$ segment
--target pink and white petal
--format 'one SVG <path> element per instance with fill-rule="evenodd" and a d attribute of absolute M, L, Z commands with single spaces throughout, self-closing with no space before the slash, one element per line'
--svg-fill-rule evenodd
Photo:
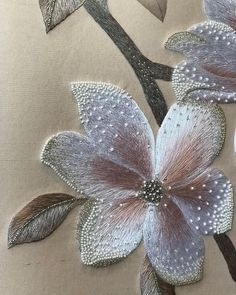
<path fill-rule="evenodd" d="M 188 57 L 187 61 L 178 64 L 173 75 L 173 86 L 179 100 L 183 100 L 190 92 L 192 98 L 217 102 L 234 102 L 236 99 L 236 59 L 235 55 L 236 45 L 236 38 L 233 29 L 224 24 L 210 21 L 212 22 L 207 22 L 201 23 L 191 28 L 186 32 L 177 34 L 170 38 L 170 48 L 184 53 Z M 187 34 L 187 42 L 184 42 L 186 38 L 180 37 Z"/>
<path fill-rule="evenodd" d="M 185 217 L 195 230 L 204 235 L 211 235 L 223 233 L 231 229 L 232 225 L 234 201 L 233 200 L 233 190 L 230 181 L 224 176 L 222 172 L 216 169 L 208 169 L 189 183 L 183 183 L 181 187 L 176 188 L 169 191 L 170 194 L 173 194 L 173 200 L 178 205 Z"/>
<path fill-rule="evenodd" d="M 204 37 L 203 38 L 194 33 L 189 31 L 184 31 L 186 32 L 179 32 L 174 34 L 170 37 L 168 39 L 166 43 L 165 44 L 165 48 L 169 50 L 179 52 L 184 54 L 188 57 L 195 58 L 199 53 L 203 52 L 206 45 L 206 41 Z"/>
<path fill-rule="evenodd" d="M 68 132 L 70 131 L 60 133 L 49 139 L 44 148 L 41 155 L 41 161 L 50 167 L 70 186 L 77 191 L 81 191 L 89 196 L 99 198 L 111 198 L 124 197 L 131 194 L 134 194 L 136 188 L 139 189 L 142 184 L 143 180 L 136 172 L 111 160 L 105 155 L 99 152 L 99 150 L 92 141 L 76 132 Z"/>
<path fill-rule="evenodd" d="M 188 95 L 196 100 L 203 100 L 211 102 L 236 102 L 236 78 L 231 77 L 227 77 L 226 72 L 224 78 L 223 69 L 220 76 L 219 69 L 217 73 L 215 68 L 213 66 L 205 64 L 204 68 L 198 64 L 192 61 L 184 61 L 177 65 L 173 73 L 172 85 L 176 94 L 177 99 L 181 101 L 187 99 Z"/>
<path fill-rule="evenodd" d="M 221 23 L 213 22 L 204 22 L 190 28 L 190 32 L 199 36 L 199 38 L 205 39 L 205 44 L 199 47 L 191 57 L 192 59 L 197 60 L 199 64 L 201 64 L 204 69 L 204 65 L 215 67 L 215 71 L 211 71 L 217 75 L 232 78 L 236 78 L 236 59 L 235 55 L 236 45 L 236 40 L 235 31 L 231 28 Z"/>
<path fill-rule="evenodd" d="M 117 200 L 109 203 L 101 200 L 91 201 L 86 203 L 79 221 L 77 231 L 77 239 L 79 243 L 79 247 L 81 252 L 81 258 L 83 263 L 87 265 L 98 266 L 104 266 L 115 263 L 124 258 L 137 248 L 142 238 L 142 229 L 145 216 L 145 209 L 141 200 L 132 196 L 124 200 Z"/>
<path fill-rule="evenodd" d="M 189 58 L 200 63 L 206 61 L 214 63 L 220 60 L 225 67 L 227 67 L 227 65 L 235 70 L 235 55 L 234 55 L 236 43 L 236 39 L 234 30 L 228 26 L 221 23 L 209 21 L 192 26 L 188 31 L 176 33 L 170 37 L 167 41 L 165 45 L 167 49 L 174 51 L 180 52 L 184 54 Z M 227 61 L 232 60 L 233 65 Z"/>
<path fill-rule="evenodd" d="M 195 25 L 188 30 L 190 31 L 175 34 L 167 40 L 166 46 L 168 49 L 176 51 L 181 52 L 187 56 L 191 61 L 200 64 L 204 67 L 204 65 L 210 65 L 218 69 L 219 75 L 227 77 L 236 77 L 236 59 L 235 55 L 236 45 L 236 39 L 235 32 L 229 27 L 223 24 L 218 23 L 214 22 L 206 22 Z"/>
<path fill-rule="evenodd" d="M 214 21 L 206 21 L 194 25 L 188 29 L 188 32 L 190 32 L 197 35 L 203 39 L 209 44 L 214 44 L 212 43 L 218 44 L 219 42 L 223 44 L 223 42 L 234 42 L 235 38 L 234 37 L 234 32 L 235 32 L 231 27 L 226 24 Z M 216 51 L 219 48 L 215 48 Z"/>
<path fill-rule="evenodd" d="M 227 24 L 236 30 L 236 12 L 235 14 L 236 8 L 236 4 L 235 0 L 223 0 L 225 1 L 219 0 L 205 0 L 203 1 L 204 5 L 204 8 L 205 12 L 209 19 L 221 22 Z"/>
<path fill-rule="evenodd" d="M 220 103 L 224 104 L 229 103 L 235 103 L 236 101 L 236 92 L 232 92 L 212 90 L 200 89 L 202 90 L 195 90 L 191 92 L 188 96 L 188 98 L 199 101 L 208 101 L 216 103 Z"/>
<path fill-rule="evenodd" d="M 87 134 L 95 143 L 99 143 L 99 147 L 101 151 L 112 159 L 131 168 L 145 178 L 150 179 L 152 178 L 154 167 L 154 138 L 153 133 L 147 120 L 143 113 L 129 94 L 117 87 L 113 85 L 105 83 L 87 82 L 72 83 L 72 91 L 78 103 L 81 121 Z"/>
<path fill-rule="evenodd" d="M 204 244 L 202 239 L 188 224 L 178 206 L 168 199 L 165 206 L 161 204 L 157 207 L 154 206 L 149 208 L 144 224 L 144 247 L 149 258 L 158 275 L 165 281 L 174 285 L 182 285 L 195 282 L 201 279 L 204 256 Z"/>
<path fill-rule="evenodd" d="M 179 102 L 171 107 L 164 120 L 158 132 L 156 146 L 156 177 L 162 182 L 165 187 L 171 186 L 176 187 L 184 181 L 192 179 L 203 172 L 212 162 L 219 153 L 224 142 L 225 134 L 225 120 L 223 112 L 217 105 L 206 103 L 187 102 L 185 103 Z"/>

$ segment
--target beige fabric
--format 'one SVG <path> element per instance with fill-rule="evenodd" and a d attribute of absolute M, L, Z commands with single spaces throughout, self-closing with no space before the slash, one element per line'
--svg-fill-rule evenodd
<path fill-rule="evenodd" d="M 138 274 L 143 255 L 142 247 L 122 263 L 103 269 L 94 269 L 81 265 L 78 251 L 74 241 L 74 230 L 78 209 L 74 210 L 56 232 L 42 242 L 24 245 L 7 250 L 7 229 L 12 216 L 24 205 L 37 195 L 52 192 L 62 192 L 73 193 L 51 170 L 40 163 L 39 156 L 43 144 L 50 135 L 62 130 L 80 130 L 80 124 L 77 118 L 77 108 L 70 92 L 69 85 L 70 81 L 89 80 L 111 82 L 125 89 L 134 96 L 140 106 L 147 116 L 155 132 L 158 128 L 143 96 L 142 90 L 130 66 L 109 38 L 90 17 L 83 8 L 75 13 L 53 31 L 46 35 L 37 0 L 19 0 L 5 1 L 1 0 L 0 5 L 1 14 L 0 23 L 0 86 L 1 91 L 0 124 L 0 170 L 1 194 L 0 205 L 1 209 L 0 220 L 0 294 L 9 295 L 94 295 L 132 295 L 139 294 Z M 147 11 L 135 0 L 109 0 L 111 11 L 147 57 L 153 60 L 171 65 L 180 60 L 182 56 L 163 50 L 163 43 L 170 34 L 187 28 L 192 24 L 204 19 L 201 10 L 201 1 L 191 0 L 169 0 L 167 14 L 164 25 Z M 224 260 L 212 238 L 206 238 L 206 260 L 204 281 L 189 287 L 178 288 L 178 294 L 186 295 L 205 294 L 211 295 L 220 294 L 234 295 L 236 287 L 229 274 Z M 234 104 L 223 107 L 226 114 L 228 127 L 225 148 L 214 166 L 222 168 L 236 186 L 235 156 L 233 152 L 233 137 L 236 121 Z M 169 82 L 159 82 L 169 105 L 173 103 L 175 99 Z M 236 246 L 236 223 L 234 229 L 229 234 Z"/>

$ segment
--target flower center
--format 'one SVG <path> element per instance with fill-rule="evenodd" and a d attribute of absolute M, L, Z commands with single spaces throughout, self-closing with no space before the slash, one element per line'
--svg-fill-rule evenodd
<path fill-rule="evenodd" d="M 148 202 L 153 202 L 151 203 L 159 204 L 161 200 L 164 196 L 164 190 L 160 182 L 156 180 L 152 180 L 148 181 L 144 181 L 143 184 L 142 190 L 140 191 L 139 196 L 143 198 Z"/>

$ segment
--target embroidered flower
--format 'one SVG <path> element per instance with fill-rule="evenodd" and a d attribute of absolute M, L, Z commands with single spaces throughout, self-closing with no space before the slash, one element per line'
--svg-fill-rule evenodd
<path fill-rule="evenodd" d="M 177 96 L 180 101 L 188 95 L 197 100 L 208 100 L 212 102 L 228 103 L 236 101 L 236 38 L 235 30 L 236 26 L 236 2 L 233 0 L 226 0 L 222 1 L 216 0 L 204 0 L 204 8 L 209 20 L 194 26 L 186 32 L 177 33 L 170 37 L 166 44 L 166 48 L 172 50 L 180 52 L 186 56 L 186 60 L 177 65 L 173 75 L 173 86 Z"/>
<path fill-rule="evenodd" d="M 140 243 L 143 238 L 145 250 L 153 266 L 161 278 L 174 285 L 192 283 L 201 278 L 204 255 L 204 244 L 201 235 L 211 235 L 224 232 L 231 228 L 233 205 L 231 184 L 220 170 L 209 168 L 213 160 L 220 151 L 224 140 L 225 127 L 223 114 L 217 106 L 205 104 L 178 103 L 171 107 L 159 131 L 155 143 L 153 133 L 146 118 L 132 98 L 124 91 L 109 84 L 83 82 L 73 84 L 72 88 L 80 109 L 80 117 L 85 130 L 85 135 L 72 131 L 63 132 L 51 138 L 46 144 L 42 153 L 42 162 L 49 166 L 74 189 L 87 195 L 89 199 L 82 210 L 77 231 L 77 237 L 83 263 L 88 265 L 101 266 L 116 262 L 130 254 Z"/>

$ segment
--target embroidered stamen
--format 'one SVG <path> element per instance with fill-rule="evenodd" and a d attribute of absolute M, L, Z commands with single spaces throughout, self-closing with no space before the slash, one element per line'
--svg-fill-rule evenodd
<path fill-rule="evenodd" d="M 164 196 L 164 190 L 162 186 L 158 180 L 151 180 L 149 181 L 145 181 L 143 182 L 143 186 L 141 191 L 139 194 L 139 196 L 143 198 L 148 202 L 159 204 L 161 200 Z"/>

